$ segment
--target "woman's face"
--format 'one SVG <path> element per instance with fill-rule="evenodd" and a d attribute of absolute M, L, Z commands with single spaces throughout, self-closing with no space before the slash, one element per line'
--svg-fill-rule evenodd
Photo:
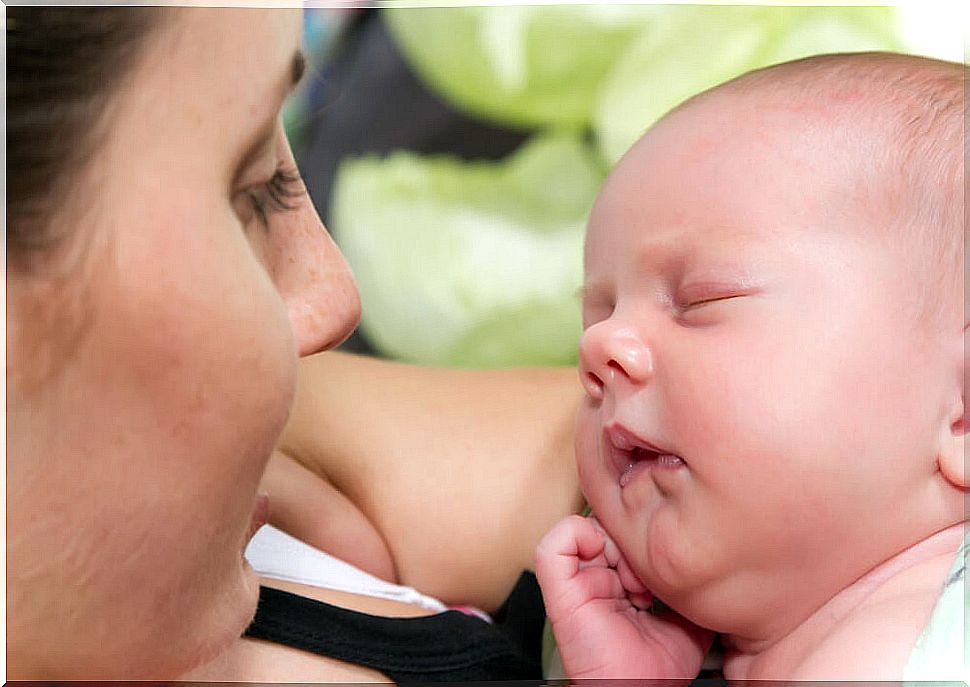
<path fill-rule="evenodd" d="M 43 354 L 20 344 L 33 327 L 27 302 L 36 278 L 11 276 L 8 322 L 11 326 L 8 482 L 8 670 L 15 677 L 170 678 L 219 652 L 243 631 L 255 608 L 258 582 L 241 555 L 251 532 L 258 482 L 287 416 L 294 388 L 297 358 L 338 344 L 356 325 L 360 307 L 353 278 L 298 181 L 286 180 L 294 161 L 280 125 L 280 106 L 293 85 L 302 27 L 301 11 L 180 9 L 152 35 L 137 66 L 119 91 L 109 132 L 81 184 L 82 193 L 59 213 L 86 246 L 82 267 L 60 287 L 78 295 L 84 327 L 56 372 L 34 389 L 19 388 L 16 378 Z"/>

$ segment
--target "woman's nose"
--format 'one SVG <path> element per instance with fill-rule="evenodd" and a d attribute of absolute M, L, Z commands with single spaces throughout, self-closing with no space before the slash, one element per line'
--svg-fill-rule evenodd
<path fill-rule="evenodd" d="M 337 346 L 351 334 L 359 322 L 361 305 L 356 283 L 347 263 L 325 228 L 309 196 L 305 194 L 300 200 L 299 206 L 280 215 L 281 227 L 271 232 L 273 248 L 268 267 L 276 286 L 286 306 L 298 353 L 302 357 Z M 292 151 L 281 126 L 279 131 L 281 155 L 286 162 L 295 167 Z"/>
<path fill-rule="evenodd" d="M 294 218 L 290 243 L 283 255 L 285 263 L 278 274 L 277 287 L 286 305 L 299 356 L 307 356 L 339 345 L 354 331 L 360 319 L 361 305 L 356 283 L 347 263 L 325 228 L 308 197 L 299 217 Z"/>
<path fill-rule="evenodd" d="M 601 400 L 607 387 L 621 382 L 636 384 L 643 384 L 649 380 L 653 372 L 653 363 L 652 352 L 637 331 L 628 325 L 609 319 L 588 327 L 580 340 L 580 372 L 581 380 L 588 395 L 595 400 Z"/>

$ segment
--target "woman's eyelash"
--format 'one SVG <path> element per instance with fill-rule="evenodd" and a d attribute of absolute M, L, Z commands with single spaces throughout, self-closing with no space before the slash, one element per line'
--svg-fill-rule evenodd
<path fill-rule="evenodd" d="M 268 215 L 279 212 L 293 211 L 299 207 L 297 200 L 303 198 L 306 192 L 298 171 L 295 167 L 291 168 L 279 167 L 270 180 L 261 186 L 247 192 L 249 198 L 257 215 L 264 224 L 268 224 Z"/>
<path fill-rule="evenodd" d="M 266 186 L 268 195 L 277 210 L 283 211 L 296 209 L 300 203 L 293 203 L 294 199 L 302 198 L 306 193 L 299 173 L 295 168 L 279 168 Z"/>

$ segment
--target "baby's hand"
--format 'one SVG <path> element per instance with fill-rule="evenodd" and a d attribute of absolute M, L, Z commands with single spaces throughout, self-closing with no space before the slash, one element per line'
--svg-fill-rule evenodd
<path fill-rule="evenodd" d="M 595 519 L 573 515 L 557 524 L 540 542 L 536 555 L 536 573 L 567 676 L 572 679 L 596 678 L 695 678 L 714 635 L 670 611 L 655 615 L 648 611 L 653 597 L 633 572 L 613 542 Z"/>

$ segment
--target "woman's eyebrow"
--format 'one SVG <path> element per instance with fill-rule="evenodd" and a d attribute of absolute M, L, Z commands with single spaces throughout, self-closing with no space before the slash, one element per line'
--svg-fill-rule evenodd
<path fill-rule="evenodd" d="M 301 81 L 307 70 L 307 59 L 302 50 L 297 49 L 292 56 L 285 72 L 279 86 L 277 106 L 285 100 Z"/>
<path fill-rule="evenodd" d="M 288 90 L 291 90 L 298 85 L 306 71 L 306 67 L 307 63 L 305 55 L 301 50 L 297 50 L 292 59 L 291 64 L 291 81 Z"/>
<path fill-rule="evenodd" d="M 290 61 L 288 69 L 284 78 L 283 87 L 278 93 L 278 98 L 275 102 L 270 101 L 271 109 L 267 107 L 263 116 L 257 119 L 260 123 L 250 135 L 244 153 L 234 166 L 238 169 L 246 166 L 261 153 L 275 135 L 280 106 L 289 94 L 294 90 L 305 74 L 307 66 L 306 58 L 303 52 L 297 49 Z"/>

